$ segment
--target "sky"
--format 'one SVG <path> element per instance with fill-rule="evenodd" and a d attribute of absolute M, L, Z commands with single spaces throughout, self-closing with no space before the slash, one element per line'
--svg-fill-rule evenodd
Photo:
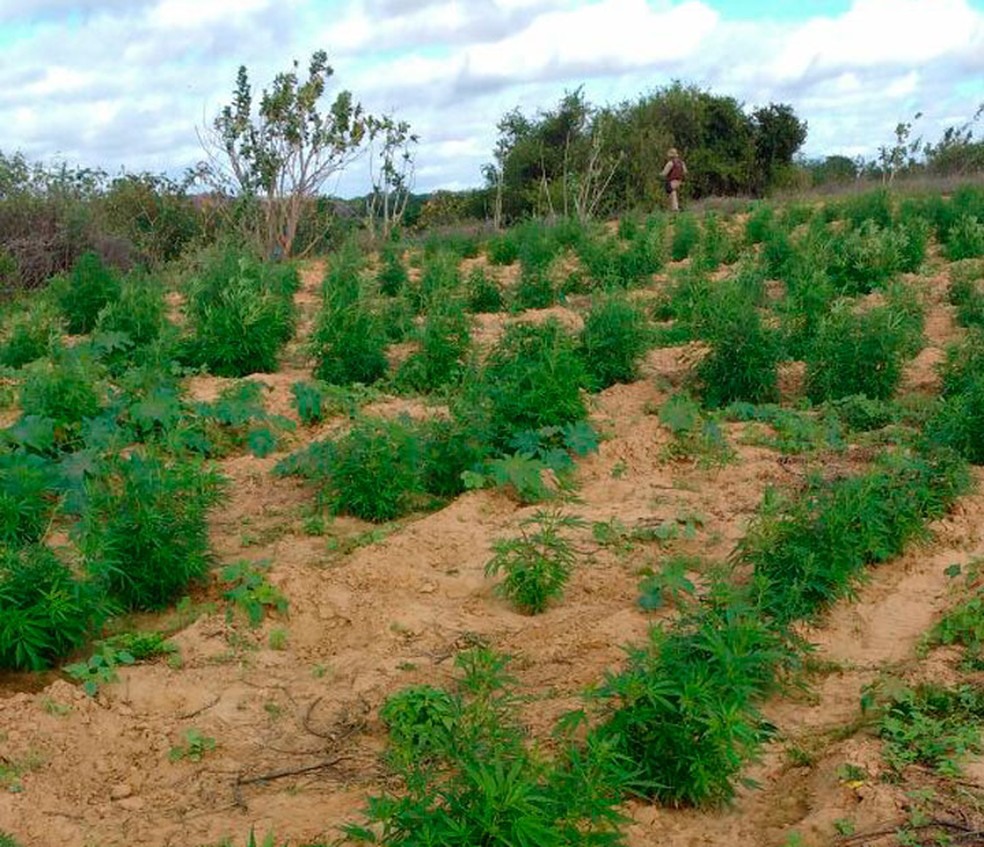
<path fill-rule="evenodd" d="M 804 155 L 874 156 L 880 144 L 893 144 L 895 124 L 922 111 L 912 133 L 936 141 L 945 127 L 968 123 L 984 100 L 984 0 L 443 0 L 0 0 L 0 153 L 20 152 L 35 162 L 177 175 L 204 158 L 199 133 L 231 97 L 238 67 L 244 64 L 258 90 L 298 59 L 303 70 L 314 50 L 325 49 L 334 70 L 327 99 L 346 88 L 370 112 L 408 121 L 417 136 L 415 190 L 458 189 L 481 185 L 481 165 L 491 160 L 498 118 L 515 107 L 530 115 L 555 106 L 564 93 L 583 85 L 587 100 L 597 106 L 633 100 L 677 80 L 737 99 L 747 108 L 787 102 L 809 126 Z M 368 188 L 369 164 L 363 157 L 326 185 L 327 192 L 349 197 Z M 984 117 L 975 124 L 975 137 L 984 137 Z"/>

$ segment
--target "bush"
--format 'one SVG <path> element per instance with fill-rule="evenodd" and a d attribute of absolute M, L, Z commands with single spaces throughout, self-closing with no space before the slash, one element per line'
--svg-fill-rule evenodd
<path fill-rule="evenodd" d="M 767 497 L 757 520 L 753 523 L 739 547 L 739 560 L 753 567 L 763 610 L 781 623 L 809 618 L 848 592 L 863 574 L 864 566 L 885 561 L 900 553 L 907 542 L 926 533 L 926 523 L 942 516 L 957 496 L 969 488 L 969 476 L 963 462 L 949 450 L 922 455 L 888 454 L 871 472 L 826 483 L 817 480 L 797 499 L 777 502 L 772 494 Z"/>
<path fill-rule="evenodd" d="M 548 426 L 559 426 L 581 420 L 587 415 L 581 391 L 590 381 L 584 365 L 577 353 L 574 341 L 554 319 L 537 326 L 524 323 L 512 324 L 490 353 L 478 385 L 473 386 L 472 401 L 486 409 L 493 444 L 504 445 L 517 432 L 538 430 Z"/>
<path fill-rule="evenodd" d="M 7 323 L 0 347 L 0 366 L 18 368 L 47 355 L 61 334 L 61 320 L 50 301 L 39 297 L 32 302 L 26 309 L 16 312 Z"/>
<path fill-rule="evenodd" d="M 504 301 L 500 287 L 482 268 L 474 268 L 470 273 L 466 282 L 468 309 L 474 313 L 494 313 L 504 310 Z"/>
<path fill-rule="evenodd" d="M 379 713 L 390 732 L 386 759 L 394 769 L 401 791 L 369 798 L 365 825 L 350 824 L 344 828 L 347 840 L 358 843 L 410 845 L 536 845 L 540 847 L 609 847 L 619 842 L 618 827 L 622 819 L 616 808 L 617 797 L 598 781 L 596 764 L 575 752 L 555 763 L 527 742 L 514 681 L 506 672 L 508 659 L 481 648 L 462 653 L 454 660 L 459 673 L 451 691 L 421 684 L 395 694 L 385 702 Z"/>
<path fill-rule="evenodd" d="M 77 260 L 68 276 L 54 280 L 53 287 L 55 297 L 66 318 L 68 333 L 79 334 L 91 332 L 102 309 L 120 296 L 120 281 L 114 272 L 105 266 L 97 254 L 91 252 L 84 254 Z"/>
<path fill-rule="evenodd" d="M 407 287 L 409 280 L 408 272 L 403 263 L 401 256 L 401 251 L 398 245 L 388 244 L 382 249 L 381 266 L 377 276 L 380 292 L 388 296 L 397 296 Z"/>
<path fill-rule="evenodd" d="M 82 645 L 102 620 L 103 610 L 91 586 L 76 579 L 69 568 L 47 547 L 41 544 L 32 544 L 20 547 L 0 543 L 0 668 L 19 670 L 42 670 Z"/>
<path fill-rule="evenodd" d="M 387 338 L 384 323 L 368 302 L 360 279 L 361 259 L 354 245 L 350 244 L 338 254 L 330 268 L 324 284 L 324 305 L 318 317 L 312 337 L 312 351 L 317 360 L 314 376 L 329 383 L 341 385 L 356 383 L 371 384 L 384 376 L 389 366 L 386 356 Z"/>
<path fill-rule="evenodd" d="M 298 283 L 296 270 L 288 266 L 266 264 L 232 250 L 210 256 L 199 273 L 189 284 L 188 307 L 191 334 L 187 342 L 187 356 L 193 364 L 205 366 L 217 376 L 240 377 L 257 372 L 269 373 L 277 370 L 279 353 L 295 331 L 295 311 L 292 295 Z"/>
<path fill-rule="evenodd" d="M 166 307 L 163 288 L 156 280 L 131 275 L 123 280 L 118 299 L 108 304 L 100 311 L 96 327 L 101 332 L 124 333 L 134 346 L 143 346 L 157 340 L 166 321 Z"/>
<path fill-rule="evenodd" d="M 54 482 L 52 468 L 47 461 L 37 456 L 19 451 L 0 455 L 0 545 L 14 545 L 40 541 L 46 534 L 55 504 Z"/>
<path fill-rule="evenodd" d="M 855 312 L 851 301 L 839 301 L 820 323 L 815 337 L 806 352 L 806 394 L 813 402 L 819 403 L 861 393 L 873 399 L 890 399 L 901 379 L 905 357 L 914 346 L 912 327 L 905 314 L 891 307 L 877 307 L 864 312 Z"/>
<path fill-rule="evenodd" d="M 943 251 L 947 259 L 953 261 L 984 256 L 984 222 L 976 216 L 964 215 L 959 218 L 949 231 Z"/>
<path fill-rule="evenodd" d="M 972 262 L 951 266 L 951 280 L 948 291 L 949 302 L 956 307 L 958 321 L 962 326 L 984 328 L 984 263 Z"/>
<path fill-rule="evenodd" d="M 649 335 L 644 314 L 624 297 L 608 296 L 595 302 L 585 318 L 584 326 L 580 336 L 580 352 L 595 390 L 603 389 L 618 382 L 628 383 L 636 379 L 638 371 L 638 360 L 646 350 L 649 342 Z"/>
<path fill-rule="evenodd" d="M 190 459 L 165 459 L 133 452 L 128 458 L 118 457 L 107 459 L 99 474 L 86 479 L 86 503 L 80 528 L 79 544 L 91 573 L 124 608 L 135 610 L 158 610 L 188 590 L 189 583 L 205 578 L 210 563 L 207 511 L 221 499 L 224 482 L 219 474 Z"/>
<path fill-rule="evenodd" d="M 585 522 L 577 517 L 563 514 L 558 508 L 550 511 L 538 510 L 534 515 L 521 521 L 521 534 L 519 538 L 497 540 L 494 545 L 495 555 L 486 565 L 485 576 L 494 576 L 504 571 L 506 577 L 497 587 L 497 592 L 509 599 L 522 613 L 533 615 L 544 611 L 551 600 L 561 596 L 576 563 L 576 550 L 564 534 L 566 530 L 586 526 Z M 533 531 L 526 527 L 537 527 Z"/>
<path fill-rule="evenodd" d="M 548 308 L 556 302 L 556 293 L 554 284 L 547 267 L 534 266 L 528 267 L 524 265 L 513 293 L 514 309 L 539 309 Z"/>
<path fill-rule="evenodd" d="M 885 283 L 891 276 L 902 268 L 909 239 L 904 233 L 890 229 L 883 229 L 871 221 L 865 221 L 857 228 L 832 235 L 827 252 L 827 269 L 832 281 L 840 293 L 846 295 L 856 295 L 870 292 L 876 286 Z"/>
<path fill-rule="evenodd" d="M 420 335 L 420 349 L 404 363 L 396 377 L 397 383 L 422 392 L 434 391 L 459 381 L 471 343 L 469 318 L 462 304 L 449 296 L 444 299 L 435 299 L 428 310 Z"/>
<path fill-rule="evenodd" d="M 421 445 L 414 427 L 406 420 L 393 421 L 368 417 L 357 420 L 350 431 L 324 451 L 319 475 L 324 488 L 324 496 L 334 511 L 376 522 L 383 522 L 402 516 L 419 506 L 422 487 L 419 470 Z"/>
<path fill-rule="evenodd" d="M 98 371 L 82 350 L 64 350 L 51 360 L 38 361 L 28 368 L 20 391 L 20 405 L 23 416 L 49 419 L 54 423 L 56 445 L 69 448 L 76 446 L 80 438 L 83 422 L 98 415 L 101 409 L 101 391 L 98 381 Z"/>
<path fill-rule="evenodd" d="M 792 653 L 782 638 L 748 605 L 736 600 L 726 605 L 687 609 L 681 619 L 667 629 L 653 627 L 646 645 L 629 649 L 625 670 L 608 674 L 596 694 L 606 702 L 604 721 L 592 731 L 596 742 L 612 746 L 633 777 L 632 793 L 653 798 L 667 805 L 717 805 L 729 801 L 735 794 L 734 780 L 770 734 L 770 726 L 759 713 L 755 704 L 776 687 L 783 666 L 792 663 Z"/>
<path fill-rule="evenodd" d="M 688 213 L 681 213 L 675 217 L 670 253 L 673 261 L 680 261 L 690 256 L 699 243 L 701 236 L 700 227 L 695 217 Z"/>

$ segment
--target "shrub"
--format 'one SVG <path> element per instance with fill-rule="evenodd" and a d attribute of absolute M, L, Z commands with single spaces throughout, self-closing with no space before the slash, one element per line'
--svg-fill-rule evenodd
<path fill-rule="evenodd" d="M 101 392 L 98 380 L 98 372 L 83 350 L 64 350 L 51 360 L 38 361 L 27 369 L 20 391 L 20 406 L 24 418 L 32 416 L 49 419 L 54 423 L 56 444 L 63 447 L 76 447 L 81 435 L 83 422 L 98 415 L 101 409 Z"/>
<path fill-rule="evenodd" d="M 775 213 L 772 206 L 762 201 L 754 205 L 745 222 L 745 237 L 748 244 L 762 243 L 771 230 Z"/>
<path fill-rule="evenodd" d="M 186 591 L 190 583 L 205 578 L 210 561 L 206 512 L 222 498 L 223 482 L 219 474 L 190 459 L 166 459 L 134 453 L 127 457 L 108 458 L 99 474 L 86 479 L 86 504 L 81 523 L 79 542 L 90 571 L 104 586 L 109 595 L 127 609 L 148 610 L 161 608 Z"/>
<path fill-rule="evenodd" d="M 906 355 L 914 346 L 912 328 L 904 313 L 889 307 L 877 307 L 864 312 L 855 312 L 850 301 L 839 301 L 821 321 L 815 337 L 806 352 L 806 393 L 811 400 L 817 403 L 861 393 L 873 399 L 889 399 L 899 384 Z"/>
<path fill-rule="evenodd" d="M 695 217 L 688 213 L 681 213 L 675 217 L 672 238 L 670 255 L 673 261 L 680 261 L 690 256 L 699 243 L 701 236 L 700 227 Z"/>
<path fill-rule="evenodd" d="M 951 266 L 951 280 L 948 291 L 949 302 L 956 307 L 958 321 L 962 326 L 984 328 L 984 263 L 971 262 Z"/>
<path fill-rule="evenodd" d="M 120 282 L 115 273 L 105 266 L 97 254 L 90 252 L 82 255 L 76 262 L 68 276 L 57 279 L 52 285 L 55 297 L 66 318 L 68 332 L 72 334 L 88 333 L 94 328 L 100 311 L 120 296 Z"/>
<path fill-rule="evenodd" d="M 947 236 L 943 251 L 947 259 L 953 261 L 984 256 L 984 222 L 976 216 L 962 215 L 956 222 L 950 230 Z"/>
<path fill-rule="evenodd" d="M 883 229 L 871 221 L 864 221 L 859 227 L 833 235 L 827 252 L 827 269 L 832 281 L 842 295 L 855 295 L 868 293 L 876 286 L 884 283 L 902 267 L 904 254 L 909 238 L 903 233 L 889 229 Z"/>
<path fill-rule="evenodd" d="M 984 465 L 984 373 L 978 371 L 961 379 L 960 391 L 947 391 L 935 413 L 926 424 L 925 433 L 928 440 L 932 443 L 943 445 L 956 451 L 968 461 L 976 465 Z"/>
<path fill-rule="evenodd" d="M 422 489 L 419 466 L 421 444 L 413 426 L 406 420 L 389 420 L 365 417 L 357 420 L 348 434 L 321 450 L 316 476 L 322 484 L 324 496 L 334 511 L 376 522 L 384 522 L 401 516 L 419 506 Z"/>
<path fill-rule="evenodd" d="M 47 667 L 81 645 L 101 621 L 103 610 L 91 586 L 76 579 L 69 568 L 47 547 L 41 544 L 32 544 L 20 547 L 0 543 L 0 668 L 20 670 L 39 670 Z"/>
<path fill-rule="evenodd" d="M 695 374 L 698 390 L 705 405 L 714 408 L 739 400 L 755 403 L 769 402 L 778 399 L 778 384 L 777 365 L 781 355 L 778 333 L 765 326 L 755 305 L 756 288 L 747 284 L 750 277 L 741 276 L 720 283 L 709 292 L 696 321 L 700 335 L 711 347 L 696 367 Z"/>
<path fill-rule="evenodd" d="M 40 541 L 46 533 L 55 504 L 53 471 L 49 463 L 40 457 L 18 451 L 12 453 L 0 454 L 0 545 L 17 545 L 23 543 Z"/>
<path fill-rule="evenodd" d="M 300 381 L 293 384 L 291 388 L 294 406 L 303 425 L 309 426 L 322 422 L 324 415 L 324 393 L 317 383 Z"/>
<path fill-rule="evenodd" d="M 564 514 L 556 508 L 549 511 L 540 510 L 520 523 L 521 534 L 518 538 L 497 540 L 494 545 L 495 555 L 486 565 L 486 576 L 493 576 L 505 571 L 506 577 L 497 587 L 497 592 L 506 597 L 524 614 L 537 614 L 545 610 L 550 601 L 561 596 L 576 562 L 576 550 L 564 534 L 566 530 L 586 526 L 585 522 L 578 517 Z"/>
<path fill-rule="evenodd" d="M 616 809 L 617 797 L 598 782 L 593 764 L 575 754 L 554 764 L 526 741 L 526 732 L 520 720 L 515 682 L 506 672 L 508 659 L 481 647 L 458 655 L 455 662 L 459 675 L 451 691 L 430 686 L 415 686 L 390 697 L 379 712 L 390 732 L 387 756 L 401 790 L 369 798 L 365 825 L 350 824 L 344 828 L 348 841 L 396 845 L 536 845 L 542 847 L 608 847 L 619 842 L 617 827 L 623 819 Z"/>
<path fill-rule="evenodd" d="M 370 384 L 381 378 L 388 369 L 386 354 L 387 339 L 385 326 L 377 313 L 373 311 L 366 298 L 360 278 L 361 258 L 354 245 L 349 244 L 339 253 L 330 267 L 324 283 L 325 300 L 312 335 L 312 351 L 316 359 L 315 376 L 329 383 L 341 385 L 356 383 Z"/>
<path fill-rule="evenodd" d="M 7 324 L 0 347 L 0 365 L 12 368 L 19 368 L 48 354 L 61 333 L 61 319 L 49 301 L 39 297 L 25 309 L 14 314 Z"/>
<path fill-rule="evenodd" d="M 96 328 L 102 332 L 124 333 L 133 345 L 143 346 L 152 342 L 158 338 L 166 320 L 166 307 L 163 288 L 157 281 L 132 275 L 123 280 L 118 299 L 106 305 L 99 313 Z"/>
<path fill-rule="evenodd" d="M 595 695 L 605 701 L 604 720 L 592 731 L 596 743 L 611 745 L 634 778 L 631 793 L 651 797 L 669 805 L 716 805 L 729 801 L 735 794 L 734 782 L 748 759 L 754 758 L 762 743 L 770 736 L 770 727 L 757 710 L 756 703 L 775 688 L 783 667 L 792 663 L 793 655 L 783 638 L 745 603 L 735 599 L 726 605 L 690 608 L 669 628 L 652 627 L 647 645 L 628 649 L 628 664 L 620 673 L 609 672 Z"/>
<path fill-rule="evenodd" d="M 555 303 L 556 299 L 555 287 L 547 268 L 539 266 L 528 267 L 523 265 L 520 276 L 513 292 L 514 308 L 519 309 L 538 309 L 547 308 Z"/>
<path fill-rule="evenodd" d="M 908 541 L 925 533 L 926 523 L 943 515 L 956 497 L 970 486 L 965 464 L 951 451 L 940 451 L 923 455 L 887 454 L 871 472 L 826 483 L 815 481 L 798 499 L 777 502 L 772 494 L 765 499 L 759 516 L 739 546 L 739 560 L 753 566 L 763 610 L 782 623 L 811 617 L 838 598 L 849 592 L 867 565 L 882 562 L 898 554 Z"/>
<path fill-rule="evenodd" d="M 409 280 L 408 272 L 403 263 L 399 246 L 392 244 L 388 244 L 382 249 L 381 260 L 381 266 L 377 276 L 380 292 L 388 296 L 397 296 L 407 287 Z"/>
<path fill-rule="evenodd" d="M 492 313 L 502 311 L 504 307 L 504 301 L 501 290 L 497 282 L 488 275 L 483 268 L 477 267 L 471 271 L 466 282 L 468 310 L 475 313 Z"/>
<path fill-rule="evenodd" d="M 471 343 L 469 318 L 461 303 L 450 297 L 434 301 L 428 310 L 425 321 L 420 333 L 420 349 L 404 363 L 397 375 L 397 382 L 414 390 L 424 392 L 435 391 L 447 385 L 456 383 L 460 378 Z"/>
<path fill-rule="evenodd" d="M 585 318 L 584 326 L 580 336 L 580 352 L 595 390 L 603 389 L 618 382 L 632 382 L 637 376 L 639 359 L 648 347 L 649 335 L 644 314 L 624 297 L 609 296 L 595 301 Z"/>
<path fill-rule="evenodd" d="M 547 426 L 560 426 L 583 419 L 587 412 L 580 392 L 588 383 L 588 376 L 583 363 L 577 353 L 574 341 L 554 319 L 537 326 L 525 323 L 512 324 L 490 353 L 478 384 L 472 386 L 471 401 L 487 410 L 491 438 L 494 444 L 504 445 L 514 433 L 537 430 Z"/>
<path fill-rule="evenodd" d="M 241 377 L 256 372 L 272 372 L 277 370 L 279 353 L 295 331 L 295 312 L 292 295 L 297 286 L 297 273 L 289 266 L 267 264 L 230 250 L 210 258 L 189 285 L 188 308 L 191 334 L 187 342 L 187 356 L 194 364 L 206 366 L 214 375 Z"/>

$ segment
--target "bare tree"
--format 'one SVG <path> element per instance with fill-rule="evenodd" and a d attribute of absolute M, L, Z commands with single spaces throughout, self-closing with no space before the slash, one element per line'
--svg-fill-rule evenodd
<path fill-rule="evenodd" d="M 312 244 L 295 244 L 300 221 L 330 178 L 341 172 L 361 151 L 369 120 L 347 90 L 339 93 L 332 104 L 323 111 L 321 101 L 333 70 L 328 64 L 327 52 L 321 50 L 312 54 L 306 79 L 299 79 L 296 59 L 290 72 L 277 74 L 269 91 L 264 89 L 256 106 L 246 67 L 240 66 L 232 102 L 222 108 L 211 124 L 198 133 L 207 158 L 197 169 L 197 175 L 212 191 L 237 200 L 236 212 L 246 231 L 268 255 L 288 256 L 306 253 Z"/>
<path fill-rule="evenodd" d="M 410 132 L 410 124 L 405 121 L 394 121 L 389 115 L 379 118 L 369 117 L 366 122 L 369 139 L 369 164 L 372 189 L 366 200 L 366 221 L 371 234 L 375 237 L 378 225 L 380 235 L 385 238 L 400 221 L 406 209 L 413 186 L 415 162 L 415 147 L 419 140 L 418 136 Z"/>

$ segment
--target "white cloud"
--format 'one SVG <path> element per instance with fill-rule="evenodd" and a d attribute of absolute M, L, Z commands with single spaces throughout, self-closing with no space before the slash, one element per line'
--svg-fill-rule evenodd
<path fill-rule="evenodd" d="M 59 155 L 82 164 L 179 172 L 201 156 L 194 130 L 229 100 L 239 64 L 247 65 L 252 81 L 262 87 L 295 58 L 304 63 L 314 49 L 326 48 L 337 73 L 329 97 L 340 87 L 351 89 L 370 111 L 394 111 L 419 133 L 418 188 L 478 184 L 481 164 L 490 158 L 499 117 L 517 105 L 528 113 L 554 106 L 564 91 L 583 84 L 587 98 L 596 105 L 633 98 L 678 78 L 753 105 L 787 101 L 809 122 L 808 153 L 873 151 L 891 138 L 895 123 L 923 110 L 918 129 L 930 137 L 951 123 L 967 121 L 984 97 L 984 14 L 967 0 L 855 0 L 846 12 L 798 21 L 732 20 L 711 0 L 258 0 L 0 0 L 4 61 L 0 65 L 0 125 L 5 127 L 4 153 L 18 148 L 36 159 Z M 343 191 L 363 190 L 366 169 L 358 164 L 340 185 Z"/>

